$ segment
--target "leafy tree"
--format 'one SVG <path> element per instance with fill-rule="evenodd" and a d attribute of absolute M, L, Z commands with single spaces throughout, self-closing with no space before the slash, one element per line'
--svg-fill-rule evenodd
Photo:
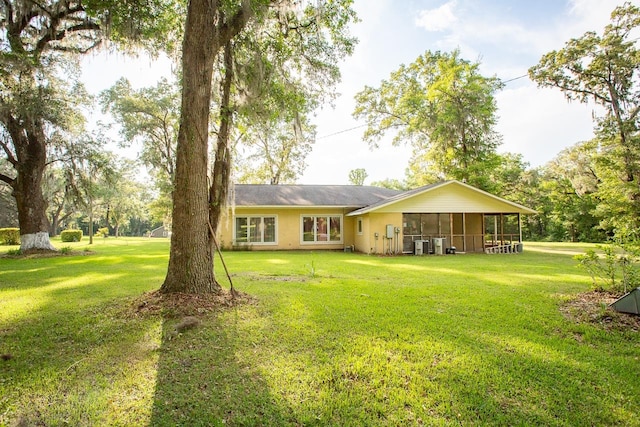
<path fill-rule="evenodd" d="M 61 167 L 55 167 L 51 166 L 46 171 L 43 182 L 43 189 L 45 197 L 47 201 L 47 216 L 50 224 L 49 235 L 54 236 L 58 235 L 65 221 L 71 217 L 76 213 L 76 203 L 73 190 L 70 184 L 69 170 Z"/>
<path fill-rule="evenodd" d="M 154 224 L 163 225 L 166 227 L 170 228 L 171 222 L 172 201 L 168 194 L 159 194 L 157 197 L 151 198 L 147 206 L 148 212 L 150 217 L 150 221 Z"/>
<path fill-rule="evenodd" d="M 248 22 L 262 23 L 269 19 L 280 24 L 280 32 L 290 33 L 290 39 L 281 46 L 285 53 L 289 47 L 305 41 L 298 36 L 308 31 L 310 39 L 323 42 L 312 43 L 301 59 L 313 64 L 317 57 L 331 56 L 335 65 L 341 51 L 332 49 L 323 52 L 321 47 L 332 46 L 325 40 L 341 42 L 352 17 L 349 0 L 299 4 L 295 2 L 275 2 L 264 0 L 243 1 L 239 6 L 237 2 L 225 1 L 212 4 L 204 0 L 192 0 L 188 5 L 182 60 L 183 82 L 181 117 L 177 147 L 175 184 L 172 215 L 173 219 L 170 259 L 167 275 L 161 288 L 161 292 L 218 293 L 221 288 L 215 280 L 212 266 L 214 233 L 226 200 L 231 164 L 230 136 L 234 115 L 231 100 L 234 76 L 235 41 Z M 216 151 L 210 187 L 207 167 L 209 108 L 211 102 L 212 74 L 217 59 L 224 65 L 221 83 Z"/>
<path fill-rule="evenodd" d="M 406 191 L 410 189 L 410 186 L 407 185 L 407 183 L 396 179 L 387 179 L 389 178 L 379 181 L 375 181 L 370 184 L 372 186 L 393 189 L 397 190 Z"/>
<path fill-rule="evenodd" d="M 246 25 L 254 17 L 256 8 L 260 14 L 264 3 L 245 1 L 240 4 L 228 2 L 210 2 L 206 0 L 193 0 L 188 3 L 182 54 L 182 70 L 183 74 L 182 89 L 181 116 L 176 149 L 176 165 L 172 217 L 173 221 L 169 264 L 166 278 L 161 287 L 162 292 L 218 293 L 220 288 L 213 275 L 212 235 L 209 220 L 208 149 L 209 109 L 211 104 L 212 82 L 215 61 L 221 51 Z"/>
<path fill-rule="evenodd" d="M 636 46 L 635 36 L 640 25 L 640 8 L 628 2 L 616 8 L 611 15 L 611 23 L 607 25 L 601 35 L 591 31 L 566 43 L 564 48 L 544 55 L 538 64 L 529 70 L 529 76 L 541 86 L 559 88 L 570 101 L 587 102 L 591 100 L 604 107 L 604 115 L 596 118 L 595 130 L 598 144 L 599 214 L 603 219 L 602 225 L 618 235 L 635 234 L 640 224 L 640 135 L 639 131 L 640 93 L 638 87 L 640 67 L 640 50 Z"/>
<path fill-rule="evenodd" d="M 17 208 L 9 186 L 0 185 L 0 228 L 17 227 L 18 225 L 18 221 Z M 11 167 L 4 164 L 3 158 L 0 158 L 0 172 L 9 175 L 10 173 Z"/>
<path fill-rule="evenodd" d="M 542 189 L 543 175 L 540 168 L 534 169 L 527 169 L 520 174 L 519 178 L 505 195 L 507 199 L 531 208 L 538 213 L 535 215 L 528 215 L 522 216 L 522 220 L 523 238 L 530 240 L 544 240 L 548 238 L 550 226 L 550 217 L 553 207 L 548 194 Z"/>
<path fill-rule="evenodd" d="M 509 153 L 495 154 L 490 162 L 492 167 L 487 174 L 478 178 L 485 178 L 482 187 L 491 193 L 510 200 L 522 189 L 523 181 L 523 176 L 529 167 L 528 163 L 524 161 L 521 154 Z"/>
<path fill-rule="evenodd" d="M 235 103 L 237 127 L 241 135 L 238 149 L 243 151 L 242 161 L 244 170 L 251 170 L 250 174 L 242 174 L 241 181 L 278 183 L 285 182 L 294 182 L 306 167 L 306 159 L 315 141 L 315 127 L 310 122 L 310 115 L 321 103 L 334 100 L 335 92 L 331 89 L 339 77 L 338 60 L 351 52 L 354 42 L 345 31 L 352 13 L 348 8 L 350 1 L 321 3 L 319 10 L 311 7 L 302 8 L 296 13 L 277 8 L 262 21 L 255 21 L 234 41 Z M 330 37 L 322 32 L 324 28 L 331 32 Z"/>
<path fill-rule="evenodd" d="M 141 197 L 144 189 L 142 183 L 136 181 L 135 177 L 138 171 L 139 165 L 132 161 L 127 159 L 119 159 L 112 156 L 109 161 L 110 165 L 106 172 L 104 170 L 100 171 L 98 175 L 101 181 L 95 183 L 97 187 L 96 192 L 100 199 L 100 203 L 105 211 L 105 225 L 109 227 L 115 237 L 119 237 L 122 226 L 127 224 L 132 217 L 141 217 L 144 213 L 145 207 Z"/>
<path fill-rule="evenodd" d="M 599 221 L 595 214 L 598 203 L 597 193 L 599 184 L 594 162 L 595 156 L 593 143 L 589 142 L 578 144 L 564 150 L 554 159 L 545 165 L 543 169 L 543 180 L 540 187 L 548 196 L 553 207 L 549 217 L 553 222 L 553 226 L 550 230 L 550 237 L 555 240 L 586 241 L 600 241 L 605 237 L 598 225 Z"/>
<path fill-rule="evenodd" d="M 354 169 L 349 172 L 349 182 L 353 185 L 357 185 L 361 186 L 365 184 L 364 183 L 368 175 L 365 169 L 361 168 L 356 168 L 358 169 Z"/>
<path fill-rule="evenodd" d="M 260 182 L 276 185 L 284 183 L 293 183 L 303 172 L 306 165 L 305 159 L 311 151 L 316 134 L 314 125 L 311 125 L 305 116 L 302 123 L 294 121 L 288 123 L 277 118 L 267 122 L 263 121 L 249 126 L 241 139 L 242 145 L 238 150 L 243 150 L 243 167 L 235 169 L 242 171 L 238 181 L 255 183 Z"/>
<path fill-rule="evenodd" d="M 430 176 L 425 180 L 458 179 L 483 188 L 482 182 L 476 182 L 479 177 L 485 176 L 500 139 L 493 129 L 496 122 L 496 105 L 494 94 L 503 84 L 496 78 L 488 78 L 479 74 L 479 64 L 462 59 L 458 50 L 448 53 L 427 51 L 408 66 L 402 65 L 376 88 L 367 87 L 356 95 L 356 107 L 353 114 L 356 119 L 364 118 L 368 125 L 363 138 L 375 147 L 382 136 L 390 132 L 394 133 L 393 144 L 410 143 L 413 148 L 412 166 L 417 165 L 410 180 L 417 184 L 422 184 L 423 179 L 416 170 L 429 171 Z"/>
<path fill-rule="evenodd" d="M 134 90 L 127 79 L 119 79 L 114 86 L 100 93 L 100 101 L 104 112 L 110 112 L 120 125 L 121 145 L 129 148 L 133 142 L 140 142 L 142 147 L 140 155 L 140 159 L 150 170 L 161 192 L 170 195 L 175 173 L 175 150 L 179 125 L 180 91 L 176 84 L 163 78 L 156 86 Z"/>
<path fill-rule="evenodd" d="M 0 146 L 6 159 L 13 167 L 15 173 L 0 173 L 0 180 L 11 188 L 16 201 L 21 232 L 21 249 L 26 252 L 30 250 L 55 250 L 49 241 L 45 199 L 42 192 L 42 180 L 47 161 L 48 146 L 78 125 L 75 106 L 85 99 L 74 90 L 72 70 L 79 68 L 74 64 L 68 66 L 74 55 L 86 52 L 99 45 L 108 31 L 112 39 L 143 38 L 170 26 L 163 26 L 157 16 L 167 16 L 168 4 L 163 0 L 96 0 L 60 1 L 5 0 L 0 3 L 0 85 Z M 59 77 L 61 66 L 65 66 L 65 81 Z"/>
<path fill-rule="evenodd" d="M 116 171 L 113 166 L 117 160 L 113 153 L 95 150 L 87 152 L 84 156 L 71 159 L 71 171 L 68 175 L 69 181 L 67 185 L 70 187 L 77 205 L 88 218 L 88 226 L 89 244 L 93 244 L 93 237 L 95 229 L 94 219 L 104 214 L 105 218 L 105 226 L 109 225 L 108 203 L 105 203 L 117 178 Z"/>

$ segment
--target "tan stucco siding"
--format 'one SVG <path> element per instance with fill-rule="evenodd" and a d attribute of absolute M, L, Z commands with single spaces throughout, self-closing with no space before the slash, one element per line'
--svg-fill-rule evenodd
<path fill-rule="evenodd" d="M 376 209 L 376 212 L 434 213 L 514 213 L 522 211 L 519 208 L 487 195 L 459 185 L 452 184 L 436 188 L 406 199 Z"/>
<path fill-rule="evenodd" d="M 341 208 L 251 208 L 237 207 L 234 214 L 229 213 L 228 218 L 223 221 L 218 232 L 221 245 L 227 248 L 236 246 L 236 242 L 233 240 L 234 232 L 235 217 L 242 216 L 276 216 L 276 243 L 241 244 L 245 246 L 250 246 L 252 250 L 329 250 L 342 249 L 346 246 L 354 246 L 355 224 L 355 218 L 345 216 L 348 212 Z M 323 215 L 332 216 L 338 216 L 342 217 L 341 242 L 302 242 L 302 216 L 321 216 Z"/>
<path fill-rule="evenodd" d="M 354 247 L 355 251 L 360 252 L 369 253 L 370 237 L 369 228 L 370 230 L 369 218 L 368 214 L 363 216 L 354 217 Z M 362 231 L 360 234 L 358 231 L 358 225 L 357 227 L 358 220 L 362 220 Z"/>
<path fill-rule="evenodd" d="M 368 227 L 366 229 L 366 241 L 369 245 L 361 247 L 356 244 L 356 250 L 361 252 L 378 254 L 385 253 L 390 244 L 392 248 L 398 247 L 401 251 L 402 233 L 402 213 L 376 213 L 366 215 Z M 400 234 L 393 233 L 393 239 L 390 241 L 385 238 L 387 225 L 391 225 L 395 228 L 399 228 Z M 396 243 L 396 237 L 398 240 Z"/>

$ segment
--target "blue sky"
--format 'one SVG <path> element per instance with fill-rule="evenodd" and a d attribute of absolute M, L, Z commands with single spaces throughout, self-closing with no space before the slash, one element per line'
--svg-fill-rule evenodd
<path fill-rule="evenodd" d="M 459 48 L 463 57 L 472 61 L 480 60 L 483 74 L 507 80 L 522 76 L 548 51 L 562 48 L 565 42 L 590 30 L 600 32 L 609 21 L 610 12 L 623 1 L 611 0 L 521 0 L 456 0 L 446 1 L 424 0 L 355 0 L 355 7 L 362 22 L 353 26 L 353 34 L 360 40 L 353 55 L 341 64 L 343 80 L 337 89 L 341 95 L 335 102 L 334 109 L 328 106 L 319 112 L 316 118 L 318 140 L 307 160 L 308 166 L 298 183 L 309 184 L 347 184 L 349 170 L 363 167 L 369 175 L 366 183 L 387 178 L 403 179 L 410 153 L 409 147 L 392 147 L 388 140 L 372 151 L 362 139 L 363 127 L 347 131 L 364 123 L 353 120 L 354 95 L 366 85 L 376 86 L 401 64 L 409 64 L 427 50 L 449 51 Z M 509 82 L 497 95 L 499 121 L 496 130 L 504 137 L 500 151 L 519 153 L 534 167 L 547 163 L 564 148 L 592 137 L 592 106 L 567 102 L 558 90 L 537 88 L 527 77 Z M 91 92 L 97 92 L 109 86 L 123 74 L 137 86 L 152 86 L 160 76 L 168 74 L 169 63 L 139 59 L 134 61 L 121 55 L 117 57 L 100 54 L 85 61 L 83 79 Z"/>

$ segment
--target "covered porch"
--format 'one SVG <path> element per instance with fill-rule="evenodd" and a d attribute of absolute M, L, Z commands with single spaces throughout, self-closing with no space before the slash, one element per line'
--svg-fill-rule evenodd
<path fill-rule="evenodd" d="M 509 253 L 521 250 L 522 235 L 521 218 L 521 213 L 403 213 L 402 223 L 403 247 L 403 253 L 414 253 L 416 241 L 423 241 L 423 251 L 433 254 L 433 239 L 443 239 L 444 250 L 452 253 L 455 247 L 455 252 L 498 253 Z"/>

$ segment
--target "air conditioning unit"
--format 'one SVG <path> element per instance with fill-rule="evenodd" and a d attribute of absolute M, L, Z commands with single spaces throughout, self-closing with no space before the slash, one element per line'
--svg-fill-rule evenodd
<path fill-rule="evenodd" d="M 432 238 L 433 242 L 434 254 L 439 255 L 443 255 L 444 253 L 444 238 Z"/>
<path fill-rule="evenodd" d="M 414 255 L 422 255 L 424 254 L 423 247 L 424 249 L 423 241 L 421 240 L 415 240 L 414 243 Z"/>

